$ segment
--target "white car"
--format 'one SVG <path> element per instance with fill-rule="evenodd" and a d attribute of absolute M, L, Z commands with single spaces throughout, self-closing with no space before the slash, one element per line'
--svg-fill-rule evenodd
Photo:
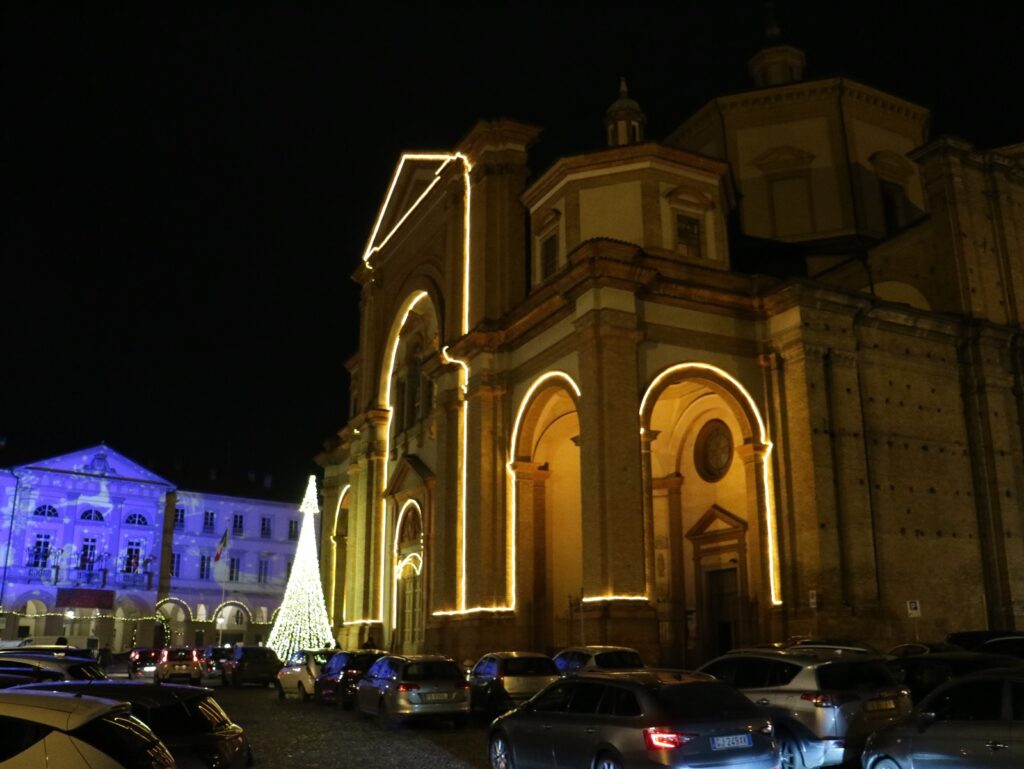
<path fill-rule="evenodd" d="M 339 650 L 333 649 L 320 649 L 318 650 L 302 650 L 294 652 L 277 674 L 279 697 L 283 698 L 288 693 L 297 693 L 303 701 L 308 701 L 314 693 L 316 679 L 325 663 Z"/>
<path fill-rule="evenodd" d="M 0 693 L 0 769 L 124 769 L 128 766 L 149 769 L 175 769 L 176 763 L 165 746 L 142 721 L 131 715 L 130 704 L 88 696 L 38 691 L 7 691 Z M 122 762 L 126 757 L 130 765 Z"/>

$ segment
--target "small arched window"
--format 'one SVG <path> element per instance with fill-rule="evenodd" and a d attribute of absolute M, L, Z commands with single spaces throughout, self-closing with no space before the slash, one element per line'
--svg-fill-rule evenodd
<path fill-rule="evenodd" d="M 234 620 L 235 625 L 243 625 L 245 620 L 243 612 L 240 609 L 235 611 Z"/>
<path fill-rule="evenodd" d="M 35 509 L 33 513 L 35 516 L 46 517 L 58 517 L 58 510 L 53 505 L 40 505 Z"/>
<path fill-rule="evenodd" d="M 142 514 L 134 513 L 127 516 L 125 520 L 125 525 L 148 526 L 148 521 Z"/>
<path fill-rule="evenodd" d="M 83 520 L 102 522 L 104 521 L 104 517 L 102 513 L 95 509 L 88 509 L 83 512 L 80 517 Z"/>

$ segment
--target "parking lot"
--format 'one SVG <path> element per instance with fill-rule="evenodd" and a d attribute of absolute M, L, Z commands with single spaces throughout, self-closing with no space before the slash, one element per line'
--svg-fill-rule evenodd
<path fill-rule="evenodd" d="M 296 698 L 279 699 L 275 690 L 267 687 L 246 686 L 239 689 L 215 687 L 215 696 L 234 721 L 246 729 L 252 744 L 257 766 L 305 769 L 348 767 L 392 769 L 397 766 L 416 766 L 425 769 L 463 769 L 488 767 L 486 725 L 483 720 L 473 721 L 465 729 L 456 729 L 448 722 L 430 722 L 406 724 L 395 727 L 382 727 L 376 721 L 336 707 L 302 702 Z"/>

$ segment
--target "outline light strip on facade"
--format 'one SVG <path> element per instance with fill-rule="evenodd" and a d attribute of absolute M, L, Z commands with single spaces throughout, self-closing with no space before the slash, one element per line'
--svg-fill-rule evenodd
<path fill-rule="evenodd" d="M 647 388 L 641 401 L 639 414 L 642 423 L 648 399 L 662 382 L 681 371 L 694 370 L 710 372 L 728 381 L 744 398 L 757 423 L 760 443 L 765 446 L 761 477 L 765 507 L 765 525 L 767 537 L 771 602 L 774 606 L 782 605 L 782 600 L 779 594 L 776 572 L 777 564 L 776 542 L 774 526 L 774 510 L 772 502 L 770 475 L 770 459 L 774 444 L 768 439 L 767 430 L 759 409 L 749 391 L 733 376 L 719 367 L 706 363 L 688 362 L 671 366 L 659 373 Z M 641 436 L 645 429 L 641 424 Z"/>
<path fill-rule="evenodd" d="M 328 610 L 329 618 L 333 624 L 335 616 L 335 597 L 337 581 L 337 543 L 336 539 L 338 526 L 338 517 L 343 504 L 347 496 L 351 489 L 351 484 L 346 484 L 340 492 L 334 516 L 334 531 L 329 534 L 331 538 L 330 543 L 330 551 L 331 555 L 330 562 L 331 574 L 329 596 L 329 606 Z M 341 617 L 344 621 L 344 610 Z"/>

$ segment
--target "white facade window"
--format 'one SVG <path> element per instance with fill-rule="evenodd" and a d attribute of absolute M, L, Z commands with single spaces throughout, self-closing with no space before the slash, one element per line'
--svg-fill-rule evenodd
<path fill-rule="evenodd" d="M 244 514 L 236 513 L 233 517 L 232 534 L 239 536 L 244 535 Z"/>
<path fill-rule="evenodd" d="M 265 584 L 268 582 L 270 561 L 266 559 L 260 559 L 258 565 L 258 582 L 261 584 Z"/>
<path fill-rule="evenodd" d="M 184 529 L 185 519 L 185 508 L 176 508 L 174 515 L 174 528 L 179 530 Z"/>
<path fill-rule="evenodd" d="M 261 528 L 260 533 L 262 538 L 270 538 L 272 535 L 272 517 L 265 516 L 261 518 Z"/>
<path fill-rule="evenodd" d="M 137 573 L 142 559 L 143 540 L 128 540 L 126 548 L 122 568 L 122 573 Z"/>
<path fill-rule="evenodd" d="M 28 566 L 38 568 L 47 566 L 51 551 L 51 534 L 36 534 L 34 543 L 29 552 L 29 557 Z"/>
<path fill-rule="evenodd" d="M 172 553 L 170 571 L 171 576 L 176 578 L 180 577 L 181 555 L 180 553 Z"/>
<path fill-rule="evenodd" d="M 204 511 L 203 528 L 203 533 L 213 533 L 215 529 L 216 516 L 214 511 Z"/>
<path fill-rule="evenodd" d="M 86 520 L 100 522 L 104 522 L 104 516 L 99 510 L 93 509 L 87 509 L 80 516 L 81 520 Z"/>
<path fill-rule="evenodd" d="M 289 520 L 289 532 L 288 536 L 289 540 L 297 540 L 299 536 L 299 521 L 295 520 Z"/>
<path fill-rule="evenodd" d="M 199 580 L 209 580 L 211 573 L 212 556 L 208 555 L 201 555 L 199 565 Z"/>
<path fill-rule="evenodd" d="M 78 566 L 79 570 L 92 571 L 96 558 L 97 541 L 95 537 L 87 537 L 82 540 L 81 547 L 79 553 Z"/>
<path fill-rule="evenodd" d="M 127 516 L 125 520 L 125 525 L 145 526 L 149 525 L 146 517 L 138 513 L 134 513 Z"/>
<path fill-rule="evenodd" d="M 703 253 L 701 231 L 701 222 L 699 218 L 686 214 L 676 213 L 676 252 L 691 258 L 703 258 Z"/>
<path fill-rule="evenodd" d="M 228 579 L 233 582 L 238 581 L 240 574 L 240 558 L 236 557 L 232 557 L 229 561 L 229 572 Z"/>
<path fill-rule="evenodd" d="M 40 505 L 34 509 L 33 515 L 43 517 L 58 517 L 58 511 L 53 505 Z"/>

